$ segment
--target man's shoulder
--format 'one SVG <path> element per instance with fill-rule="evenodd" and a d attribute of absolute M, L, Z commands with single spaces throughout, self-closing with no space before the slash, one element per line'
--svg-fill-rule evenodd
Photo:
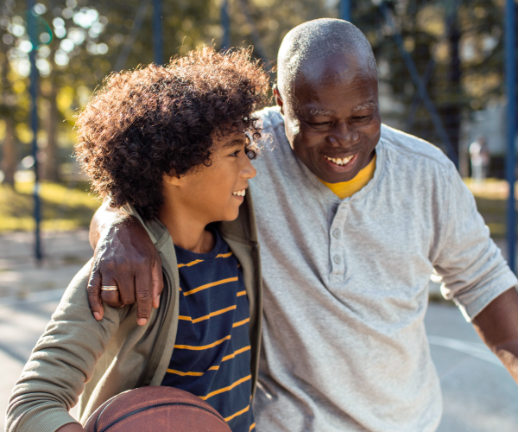
<path fill-rule="evenodd" d="M 405 161 L 409 166 L 424 165 L 437 168 L 450 169 L 453 165 L 449 158 L 436 146 L 422 139 L 383 124 L 381 130 L 381 140 L 388 152 L 393 154 L 397 158 Z"/>

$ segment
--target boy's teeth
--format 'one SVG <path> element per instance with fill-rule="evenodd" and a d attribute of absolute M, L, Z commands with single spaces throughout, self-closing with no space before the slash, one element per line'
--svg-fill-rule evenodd
<path fill-rule="evenodd" d="M 232 195 L 244 197 L 246 193 L 246 191 L 244 188 L 243 190 L 231 193 L 234 194 Z"/>
<path fill-rule="evenodd" d="M 338 165 L 344 165 L 348 163 L 354 156 L 354 155 L 349 157 L 343 158 L 332 158 L 325 156 L 328 160 Z"/>

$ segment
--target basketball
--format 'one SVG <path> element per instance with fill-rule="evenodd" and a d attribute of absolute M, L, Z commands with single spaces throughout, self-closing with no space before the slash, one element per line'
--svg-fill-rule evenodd
<path fill-rule="evenodd" d="M 88 419 L 84 428 L 88 432 L 145 432 L 149 431 L 194 432 L 231 432 L 231 430 L 221 415 L 207 403 L 190 393 L 179 389 L 163 386 L 152 386 L 130 390 L 113 397 L 100 406 Z"/>

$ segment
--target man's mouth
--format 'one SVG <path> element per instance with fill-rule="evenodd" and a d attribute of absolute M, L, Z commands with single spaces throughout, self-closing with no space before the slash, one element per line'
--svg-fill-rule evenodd
<path fill-rule="evenodd" d="M 246 193 L 246 189 L 241 189 L 243 190 L 236 191 L 232 193 L 232 195 L 242 197 L 244 197 Z"/>
<path fill-rule="evenodd" d="M 326 156 L 324 156 L 327 160 L 339 166 L 344 166 L 348 164 L 354 157 L 356 155 L 353 155 L 348 157 L 342 158 L 333 158 Z"/>

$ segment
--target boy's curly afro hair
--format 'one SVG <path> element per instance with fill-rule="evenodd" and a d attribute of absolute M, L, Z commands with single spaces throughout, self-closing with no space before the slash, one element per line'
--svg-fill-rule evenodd
<path fill-rule="evenodd" d="M 77 117 L 76 126 L 78 137 L 75 154 L 91 181 L 93 189 L 103 198 L 109 198 L 113 207 L 120 207 L 128 203 L 134 205 L 146 219 L 155 217 L 163 202 L 162 189 L 163 174 L 181 176 L 198 164 L 210 165 L 212 138 L 214 134 L 225 135 L 237 130 L 248 131 L 254 140 L 260 137 L 258 119 L 252 116 L 257 104 L 265 100 L 269 85 L 269 78 L 258 62 L 252 59 L 250 49 L 237 49 L 230 52 L 219 53 L 209 46 L 173 60 L 166 66 L 151 65 L 138 69 L 109 75 L 84 109 Z M 252 143 L 248 149 L 250 158 L 255 155 Z"/>

